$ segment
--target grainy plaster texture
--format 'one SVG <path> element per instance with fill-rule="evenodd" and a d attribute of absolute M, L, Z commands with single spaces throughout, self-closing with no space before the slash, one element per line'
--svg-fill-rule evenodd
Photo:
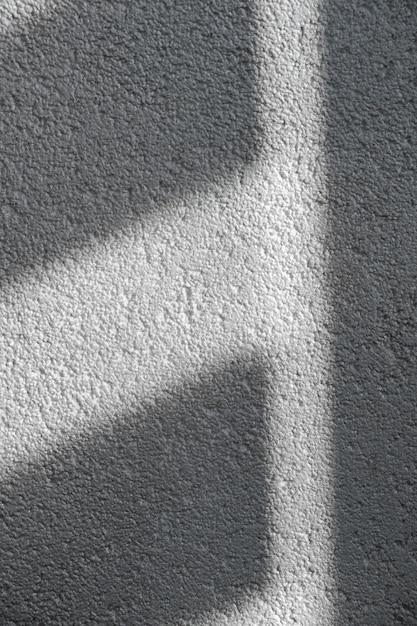
<path fill-rule="evenodd" d="M 417 14 L 411 2 L 314 0 L 3 0 L 0 6 L 0 451 L 0 625 L 304 626 L 417 624 L 416 506 L 416 265 L 415 242 Z"/>

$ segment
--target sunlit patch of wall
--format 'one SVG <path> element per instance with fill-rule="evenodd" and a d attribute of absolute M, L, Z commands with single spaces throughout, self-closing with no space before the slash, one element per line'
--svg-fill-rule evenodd
<path fill-rule="evenodd" d="M 54 7 L 57 3 L 57 0 L 5 0 L 0 7 L 0 30 L 3 37 L 8 36 L 12 37 L 21 32 L 31 28 L 39 20 L 45 19 L 53 14 Z"/>

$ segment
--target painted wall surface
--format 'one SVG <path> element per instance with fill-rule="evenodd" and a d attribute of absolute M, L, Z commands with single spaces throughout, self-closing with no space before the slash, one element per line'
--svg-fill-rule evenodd
<path fill-rule="evenodd" d="M 6 626 L 97 624 L 166 626 L 381 625 L 417 623 L 416 573 L 416 410 L 415 177 L 416 13 L 411 2 L 313 0 L 7 0 L 0 5 L 0 623 Z"/>

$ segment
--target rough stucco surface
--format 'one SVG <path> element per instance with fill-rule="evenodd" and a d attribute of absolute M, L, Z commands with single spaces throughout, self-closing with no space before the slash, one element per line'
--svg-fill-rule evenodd
<path fill-rule="evenodd" d="M 326 108 L 329 163 L 328 182 L 331 227 L 329 231 L 333 260 L 332 295 L 335 308 L 334 345 L 334 396 L 333 421 L 335 464 L 335 563 L 340 594 L 338 612 L 342 623 L 367 624 L 417 624 L 416 499 L 416 254 L 416 78 L 417 60 L 415 3 L 409 2 L 347 3 L 336 1 L 329 4 L 326 40 L 327 51 Z"/>
<path fill-rule="evenodd" d="M 0 92 L 1 174 L 0 238 L 1 416 L 1 519 L 0 623 L 7 625 L 45 624 L 246 625 L 415 624 L 414 465 L 413 451 L 414 381 L 413 129 L 414 31 L 410 14 L 382 0 L 366 11 L 361 2 L 266 0 L 114 0 L 6 0 L 0 7 Z"/>
<path fill-rule="evenodd" d="M 83 2 L 7 3 L 0 9 L 4 32 L 1 43 L 2 223 L 1 313 L 2 335 L 2 623 L 7 624 L 332 624 L 331 536 L 333 511 L 330 470 L 331 433 L 326 390 L 328 351 L 325 341 L 326 309 L 322 281 L 326 261 L 323 248 L 326 215 L 321 94 L 316 83 L 320 64 L 321 10 L 315 3 L 253 3 L 249 0 Z"/>

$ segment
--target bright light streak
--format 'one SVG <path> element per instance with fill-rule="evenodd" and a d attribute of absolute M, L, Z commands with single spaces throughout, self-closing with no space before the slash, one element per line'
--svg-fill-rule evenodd
<path fill-rule="evenodd" d="M 4 0 L 0 5 L 0 34 L 12 34 L 15 29 L 21 29 L 32 24 L 42 17 L 48 15 L 53 9 L 54 3 L 56 6 L 56 0 Z"/>

